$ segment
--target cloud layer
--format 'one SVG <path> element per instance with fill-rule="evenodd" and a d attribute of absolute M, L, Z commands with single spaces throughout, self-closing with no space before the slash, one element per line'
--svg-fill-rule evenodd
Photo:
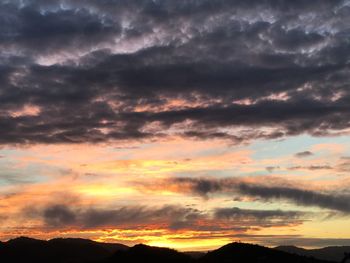
<path fill-rule="evenodd" d="M 305 133 L 318 136 L 345 132 L 349 127 L 349 61 L 348 28 L 350 9 L 348 1 L 333 0 L 303 1 L 253 1 L 248 4 L 244 1 L 207 0 L 174 2 L 170 1 L 50 1 L 0 1 L 0 104 L 1 144 L 26 143 L 60 143 L 101 142 L 116 140 L 153 139 L 171 135 L 177 135 L 194 138 L 224 138 L 238 143 L 261 138 L 277 138 Z"/>
<path fill-rule="evenodd" d="M 126 206 L 113 209 L 103 208 L 91 208 L 83 207 L 77 208 L 64 204 L 57 204 L 47 206 L 41 209 L 37 209 L 27 208 L 23 210 L 27 217 L 38 218 L 42 223 L 42 228 L 52 231 L 69 229 L 82 230 L 109 229 L 136 230 L 167 230 L 172 232 L 181 231 L 198 231 L 207 232 L 216 231 L 228 234 L 245 232 L 252 228 L 256 229 L 273 227 L 292 226 L 301 224 L 313 215 L 298 211 L 264 210 L 243 209 L 238 207 L 226 208 L 217 208 L 211 211 L 200 210 L 188 207 L 172 205 L 166 205 L 161 207 L 139 206 Z"/>
<path fill-rule="evenodd" d="M 263 201 L 272 200 L 285 200 L 301 206 L 312 206 L 337 211 L 346 214 L 350 214 L 350 195 L 348 194 L 334 192 L 328 192 L 317 190 L 310 190 L 298 187 L 286 182 L 271 182 L 270 186 L 262 182 L 256 182 L 250 183 L 240 178 L 209 179 L 203 178 L 175 178 L 168 181 L 169 184 L 175 184 L 177 191 L 187 192 L 200 195 L 207 198 L 211 195 L 219 194 L 245 196 L 259 198 Z"/>

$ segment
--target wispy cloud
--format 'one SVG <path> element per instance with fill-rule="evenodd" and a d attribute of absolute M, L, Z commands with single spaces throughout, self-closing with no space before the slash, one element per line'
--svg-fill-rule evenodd
<path fill-rule="evenodd" d="M 161 229 L 176 233 L 178 231 L 200 231 L 209 233 L 213 231 L 224 232 L 245 232 L 254 227 L 256 229 L 299 225 L 313 216 L 312 214 L 299 211 L 265 210 L 258 210 L 244 209 L 236 207 L 228 208 L 217 208 L 211 211 L 199 210 L 194 208 L 176 205 L 165 205 L 160 207 L 142 206 L 126 206 L 112 209 L 70 206 L 66 204 L 54 204 L 39 209 L 27 208 L 22 211 L 27 216 L 41 220 L 43 224 L 42 228 L 46 229 L 49 231 L 74 229 L 83 231 L 103 228 L 104 229 L 119 229 L 136 231 L 142 229 L 160 230 Z"/>
<path fill-rule="evenodd" d="M 285 200 L 301 206 L 313 206 L 338 211 L 346 214 L 350 213 L 350 195 L 344 195 L 343 193 L 331 192 L 327 192 L 298 188 L 292 185 L 279 185 L 280 182 L 274 183 L 267 185 L 258 181 L 256 182 L 249 182 L 241 178 L 207 179 L 209 178 L 177 178 L 168 180 L 168 183 L 177 185 L 177 187 L 171 189 L 200 195 L 207 198 L 211 195 L 220 194 L 224 194 L 229 196 L 238 195 L 256 197 L 262 198 L 259 200 Z"/>

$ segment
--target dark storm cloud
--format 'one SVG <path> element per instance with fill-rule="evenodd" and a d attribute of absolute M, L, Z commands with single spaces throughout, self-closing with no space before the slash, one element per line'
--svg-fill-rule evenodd
<path fill-rule="evenodd" d="M 350 48 L 348 44 L 350 8 L 345 1 L 329 0 L 305 1 L 235 1 L 218 0 L 180 1 L 153 1 L 149 0 L 133 1 L 29 1 L 0 1 L 0 132 L 0 144 L 105 142 L 111 140 L 121 140 L 157 138 L 173 134 L 194 138 L 218 138 L 231 140 L 238 143 L 258 139 L 272 139 L 305 133 L 317 136 L 340 133 L 350 126 L 349 75 Z M 182 101 L 177 107 L 171 106 L 173 100 Z"/>
<path fill-rule="evenodd" d="M 1 3 L 0 16 L 0 46 L 9 49 L 15 48 L 30 55 L 41 55 L 46 54 L 55 55 L 54 52 L 63 51 L 71 51 L 71 49 L 92 47 L 96 47 L 100 43 L 112 41 L 112 38 L 118 36 L 120 32 L 119 25 L 108 19 L 103 19 L 96 14 L 93 14 L 82 5 L 80 9 L 72 10 L 61 9 L 58 2 L 53 9 L 41 9 L 34 5 L 35 1 L 31 3 L 22 7 L 10 2 L 6 3 Z"/>
<path fill-rule="evenodd" d="M 176 178 L 169 181 L 170 185 L 172 183 L 179 186 L 179 191 L 190 192 L 203 196 L 207 198 L 211 195 L 217 194 L 234 195 L 239 195 L 253 197 L 258 197 L 259 201 L 270 200 L 286 200 L 301 206 L 313 206 L 337 211 L 342 213 L 349 214 L 350 212 L 350 196 L 333 192 L 329 193 L 303 189 L 292 186 L 281 186 L 275 183 L 271 186 L 263 185 L 265 184 L 248 183 L 238 178 L 213 179 L 197 178 Z"/>

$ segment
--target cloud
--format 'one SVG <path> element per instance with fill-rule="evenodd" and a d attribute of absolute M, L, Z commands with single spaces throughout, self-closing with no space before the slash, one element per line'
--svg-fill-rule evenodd
<path fill-rule="evenodd" d="M 37 214 L 41 214 L 46 225 L 54 227 L 78 227 L 83 229 L 86 228 L 109 227 L 134 228 L 139 228 L 142 226 L 150 226 L 160 224 L 172 224 L 172 222 L 181 221 L 188 223 L 201 216 L 200 211 L 190 208 L 185 208 L 174 206 L 165 206 L 158 208 L 154 208 L 142 206 L 137 206 L 123 207 L 116 209 L 96 209 L 90 208 L 86 209 L 82 208 L 74 209 L 66 205 L 53 205 L 45 208 L 42 212 L 37 211 Z"/>
<path fill-rule="evenodd" d="M 285 226 L 302 224 L 306 220 L 310 219 L 310 214 L 298 211 L 266 210 L 255 210 L 239 208 L 235 207 L 231 208 L 215 208 L 211 211 L 204 210 L 202 211 L 194 208 L 171 205 L 165 205 L 161 207 L 139 206 L 126 206 L 113 209 L 91 208 L 80 206 L 71 207 L 65 204 L 48 205 L 42 209 L 36 209 L 28 208 L 23 210 L 27 218 L 33 218 L 42 220 L 44 224 L 42 228 L 47 230 L 74 229 L 80 230 L 107 229 L 122 229 L 126 230 L 151 229 L 160 229 L 171 231 L 185 230 L 206 232 L 225 231 L 244 232 L 253 227 L 256 229 L 260 228 Z"/>
<path fill-rule="evenodd" d="M 338 167 L 336 167 L 338 171 L 343 172 L 349 172 L 350 170 L 350 158 L 348 157 L 343 157 L 339 160 L 342 161 L 336 166 Z"/>
<path fill-rule="evenodd" d="M 268 186 L 262 183 L 256 182 L 251 183 L 241 178 L 208 179 L 206 178 L 176 178 L 170 180 L 168 184 L 173 184 L 178 185 L 177 190 L 181 192 L 198 194 L 206 198 L 216 194 L 234 195 L 238 195 L 261 198 L 258 201 L 269 200 L 285 200 L 301 206 L 313 206 L 336 211 L 347 214 L 350 213 L 350 195 L 338 194 L 335 191 L 331 192 L 321 192 L 299 188 L 292 185 L 280 185 L 281 182 L 275 182 L 271 181 L 271 185 Z"/>
<path fill-rule="evenodd" d="M 0 124 L 2 128 L 0 135 L 0 144 L 71 143 L 156 139 L 171 135 L 205 139 L 218 138 L 240 143 L 258 139 L 272 139 L 307 133 L 314 136 L 335 135 L 343 133 L 349 126 L 349 64 L 348 26 L 345 22 L 349 14 L 349 7 L 341 1 L 318 0 L 311 5 L 306 1 L 281 1 L 277 3 L 254 1 L 248 5 L 242 0 L 230 1 L 189 1 L 181 4 L 170 1 L 153 1 L 149 0 L 133 1 L 39 1 L 1 1 L 0 6 L 0 50 L 7 50 L 0 55 Z M 22 109 L 36 109 L 35 114 L 29 114 Z M 311 9 L 314 16 L 308 16 Z"/>
<path fill-rule="evenodd" d="M 241 219 L 252 218 L 260 220 L 271 219 L 287 220 L 288 219 L 298 218 L 306 214 L 298 211 L 293 211 L 271 210 L 264 210 L 246 209 L 242 209 L 235 207 L 231 208 L 220 208 L 215 210 L 215 217 L 219 218 L 220 219 L 224 218 L 229 219 Z"/>
<path fill-rule="evenodd" d="M 63 53 L 71 53 L 79 47 L 81 51 L 85 50 L 87 52 L 102 43 L 113 43 L 113 38 L 117 37 L 122 32 L 119 24 L 106 17 L 102 19 L 99 14 L 94 14 L 82 6 L 78 9 L 65 9 L 61 7 L 59 1 L 51 6 L 41 7 L 35 5 L 35 1 L 30 2 L 26 5 L 21 7 L 14 3 L 1 1 L 1 21 L 0 46 L 6 47 L 10 50 L 18 49 L 30 56 L 39 56 L 50 55 L 57 56 Z"/>
<path fill-rule="evenodd" d="M 71 224 L 75 222 L 76 220 L 76 216 L 74 212 L 72 211 L 67 207 L 63 205 L 54 205 L 56 206 L 49 207 L 44 211 L 44 215 L 45 223 L 52 226 L 62 226 Z"/>
<path fill-rule="evenodd" d="M 288 167 L 289 170 L 329 170 L 334 169 L 329 165 L 311 165 L 309 166 L 296 166 Z"/>
<path fill-rule="evenodd" d="M 301 158 L 308 157 L 313 155 L 313 153 L 309 151 L 302 151 L 304 152 L 299 152 L 295 154 L 295 157 Z"/>
<path fill-rule="evenodd" d="M 345 213 L 350 213 L 350 196 L 346 195 L 342 195 L 322 193 L 309 190 L 300 189 L 296 188 L 284 187 L 269 187 L 257 185 L 240 184 L 239 187 L 240 192 L 247 195 L 260 197 L 267 199 L 282 199 L 290 201 L 298 205 L 305 206 L 317 206 L 321 208 L 329 209 L 334 210 Z"/>
<path fill-rule="evenodd" d="M 40 176 L 36 175 L 35 177 L 31 177 L 25 176 L 22 172 L 17 170 L 18 171 L 13 170 L 13 164 L 4 162 L 2 165 L 2 168 L 0 172 L 0 184 L 4 186 L 5 185 L 23 185 L 30 184 L 36 181 L 34 180 Z"/>
<path fill-rule="evenodd" d="M 271 173 L 275 171 L 276 170 L 280 169 L 280 167 L 278 166 L 269 166 L 265 168 L 269 173 Z"/>

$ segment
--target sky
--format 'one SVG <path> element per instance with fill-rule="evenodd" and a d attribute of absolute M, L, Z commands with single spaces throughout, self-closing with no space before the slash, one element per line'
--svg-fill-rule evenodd
<path fill-rule="evenodd" d="M 116 242 L 131 245 L 139 243 L 176 248 L 180 250 L 209 250 L 233 241 L 251 242 L 268 246 L 289 245 L 312 247 L 350 244 L 350 136 L 350 0 L 340 0 L 59 0 L 0 0 L 0 240 L 4 241 L 20 236 L 47 239 L 58 237 L 81 237 L 103 242 Z"/>

